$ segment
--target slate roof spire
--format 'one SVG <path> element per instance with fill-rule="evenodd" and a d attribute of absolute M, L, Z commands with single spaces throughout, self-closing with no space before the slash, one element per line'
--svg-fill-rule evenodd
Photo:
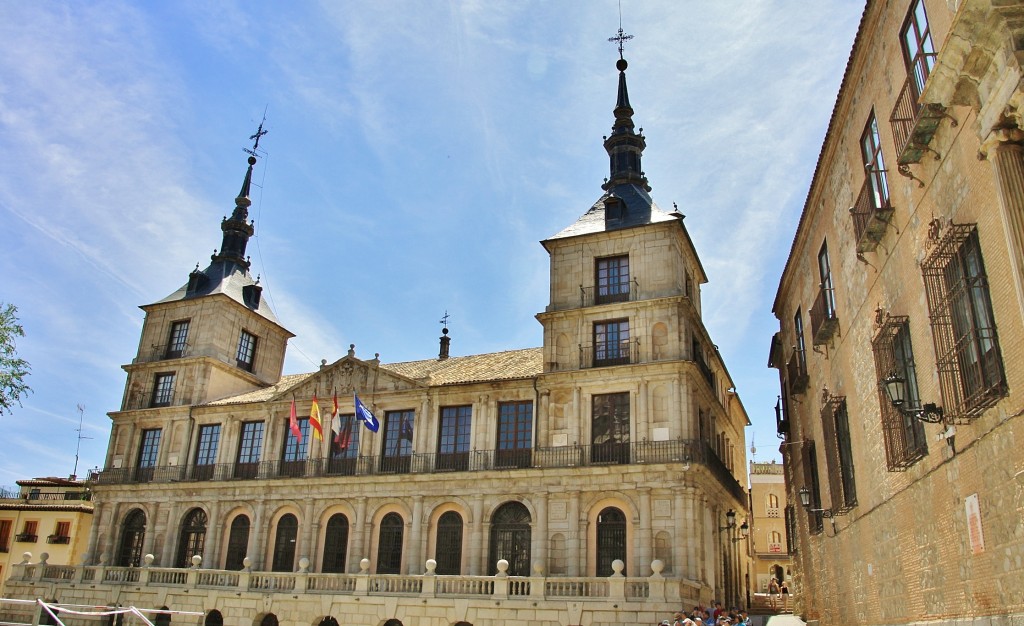
<path fill-rule="evenodd" d="M 616 63 L 619 75 L 616 105 L 614 109 L 614 122 L 611 135 L 605 138 L 604 145 L 610 160 L 610 176 L 602 187 L 606 191 L 623 184 L 634 184 L 649 192 L 651 189 L 641 167 L 641 155 L 646 146 L 644 135 L 635 132 L 632 118 L 634 111 L 630 105 L 625 74 L 628 64 L 623 55 L 623 43 L 633 36 L 624 34 L 620 26 L 617 36 L 608 40 L 618 43 L 620 58 Z"/>
<path fill-rule="evenodd" d="M 249 239 L 254 233 L 253 223 L 248 221 L 248 208 L 251 204 L 249 197 L 253 167 L 257 161 L 255 156 L 250 155 L 248 159 L 248 166 L 241 189 L 235 200 L 236 205 L 231 217 L 222 220 L 221 227 L 223 234 L 222 244 L 219 252 L 215 253 L 210 259 L 214 262 L 227 262 L 232 263 L 247 271 L 251 263 L 245 258 L 246 247 Z"/>

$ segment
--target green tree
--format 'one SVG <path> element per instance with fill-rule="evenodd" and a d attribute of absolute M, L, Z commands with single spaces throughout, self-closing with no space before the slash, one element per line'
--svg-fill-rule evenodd
<path fill-rule="evenodd" d="M 21 398 L 32 390 L 24 381 L 29 374 L 30 366 L 28 362 L 18 357 L 16 346 L 16 337 L 24 337 L 24 329 L 18 322 L 16 305 L 0 303 L 0 416 L 10 413 L 15 402 L 21 407 Z"/>

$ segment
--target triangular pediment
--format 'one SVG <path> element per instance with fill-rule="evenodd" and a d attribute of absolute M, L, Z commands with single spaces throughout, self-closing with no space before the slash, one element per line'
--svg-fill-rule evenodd
<path fill-rule="evenodd" d="M 365 361 L 350 355 L 342 358 L 332 364 L 323 366 L 319 371 L 311 374 L 290 388 L 281 390 L 277 397 L 285 397 L 293 395 L 299 398 L 310 398 L 315 391 L 319 399 L 330 398 L 336 393 L 339 398 L 350 398 L 355 394 L 369 396 L 375 393 L 410 390 L 424 388 L 425 384 L 380 367 L 377 360 Z"/>

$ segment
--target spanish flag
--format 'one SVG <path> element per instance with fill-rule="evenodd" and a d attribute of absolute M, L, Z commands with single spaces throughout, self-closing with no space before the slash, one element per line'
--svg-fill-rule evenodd
<path fill-rule="evenodd" d="M 313 431 L 313 438 L 322 442 L 323 437 L 320 412 L 317 398 L 314 392 L 310 414 L 309 421 Z"/>

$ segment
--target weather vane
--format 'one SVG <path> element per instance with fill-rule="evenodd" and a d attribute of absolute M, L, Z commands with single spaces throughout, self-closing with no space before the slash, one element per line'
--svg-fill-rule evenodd
<path fill-rule="evenodd" d="M 439 323 L 441 323 L 446 330 L 447 327 L 447 322 L 450 317 L 447 311 L 447 309 Z"/>
<path fill-rule="evenodd" d="M 620 58 L 623 58 L 624 43 L 632 39 L 634 35 L 626 35 L 622 28 L 622 21 L 621 0 L 619 1 L 619 28 L 615 37 L 609 38 L 609 42 L 617 43 Z"/>
<path fill-rule="evenodd" d="M 254 157 L 257 156 L 258 145 L 261 137 L 268 133 L 269 131 L 262 129 L 266 119 L 266 108 L 264 114 L 264 115 L 258 127 L 257 132 L 249 137 L 250 140 L 255 140 L 252 149 L 243 148 L 244 151 Z"/>

